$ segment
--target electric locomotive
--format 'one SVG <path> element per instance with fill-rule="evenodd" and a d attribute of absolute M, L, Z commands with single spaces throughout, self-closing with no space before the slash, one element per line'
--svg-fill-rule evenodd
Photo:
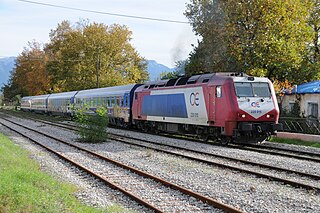
<path fill-rule="evenodd" d="M 261 142 L 278 130 L 282 129 L 282 125 L 278 123 L 279 115 L 279 110 L 273 86 L 271 82 L 266 78 L 220 73 L 214 73 L 174 79 L 151 82 L 137 88 L 135 92 L 132 109 L 132 121 L 137 127 L 146 131 L 150 130 L 194 135 L 206 140 L 210 138 L 215 139 L 225 144 L 231 142 Z"/>

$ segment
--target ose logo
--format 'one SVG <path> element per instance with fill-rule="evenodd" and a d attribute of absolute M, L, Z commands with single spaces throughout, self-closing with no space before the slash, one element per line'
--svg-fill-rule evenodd
<path fill-rule="evenodd" d="M 253 108 L 260 108 L 260 103 L 258 102 L 252 102 L 251 105 Z"/>
<path fill-rule="evenodd" d="M 195 93 L 191 93 L 190 98 L 190 102 L 191 106 L 195 106 L 193 105 L 199 106 L 199 96 L 198 98 L 199 93 L 197 92 Z"/>

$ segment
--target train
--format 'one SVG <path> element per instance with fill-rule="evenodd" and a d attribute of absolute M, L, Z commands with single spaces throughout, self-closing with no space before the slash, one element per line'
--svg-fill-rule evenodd
<path fill-rule="evenodd" d="M 142 84 L 133 84 L 93 89 L 34 96 L 23 97 L 21 101 L 21 110 L 41 113 L 71 116 L 74 114 L 74 109 L 86 106 L 90 112 L 94 112 L 99 107 L 106 107 L 109 120 L 109 124 L 125 128 L 136 128 L 146 132 L 178 134 L 193 136 L 205 141 L 212 139 L 222 144 L 235 143 L 260 143 L 283 128 L 282 124 L 278 122 L 279 116 L 279 109 L 273 85 L 269 79 L 262 77 L 257 77 L 231 73 L 211 73 L 207 74 L 180 77 L 172 79 L 153 81 Z"/>

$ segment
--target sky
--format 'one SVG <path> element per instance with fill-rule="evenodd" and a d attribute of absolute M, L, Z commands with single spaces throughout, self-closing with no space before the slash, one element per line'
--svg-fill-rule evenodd
<path fill-rule="evenodd" d="M 51 29 L 55 29 L 63 20 L 68 20 L 74 24 L 81 19 L 88 19 L 92 22 L 103 23 L 107 25 L 118 24 L 127 26 L 133 32 L 131 43 L 141 56 L 149 60 L 156 60 L 157 62 L 172 68 L 177 60 L 182 60 L 186 59 L 193 48 L 190 44 L 197 44 L 197 39 L 189 23 L 174 23 L 122 17 L 58 8 L 30 3 L 17 0 L 0 0 L 0 57 L 18 56 L 27 45 L 28 42 L 34 40 L 41 43 L 45 43 L 49 42 L 49 34 Z M 186 4 L 191 0 L 29 0 L 35 2 L 100 12 L 160 19 L 172 20 L 182 22 L 189 22 L 183 14 L 186 8 Z"/>

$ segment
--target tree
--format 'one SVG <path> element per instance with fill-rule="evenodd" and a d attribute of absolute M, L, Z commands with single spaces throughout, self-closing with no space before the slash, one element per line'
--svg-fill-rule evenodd
<path fill-rule="evenodd" d="M 24 96 L 33 95 L 38 95 L 50 92 L 50 79 L 47 74 L 46 69 L 46 63 L 47 59 L 45 54 L 40 43 L 34 41 L 32 42 L 28 42 L 28 46 L 24 48 L 23 52 L 17 57 L 15 67 L 12 71 L 8 82 L 2 89 L 6 100 L 11 100 L 18 95 Z"/>
<path fill-rule="evenodd" d="M 319 61 L 320 53 L 320 45 L 319 41 L 320 31 L 320 1 L 318 0 L 313 0 L 313 5 L 312 9 L 310 13 L 310 17 L 308 21 L 309 26 L 312 28 L 313 32 L 313 40 L 310 50 L 311 48 L 310 61 L 311 59 L 314 63 L 315 62 Z"/>
<path fill-rule="evenodd" d="M 301 80 L 296 84 L 303 83 L 311 79 L 314 80 L 319 80 L 320 78 L 320 44 L 319 40 L 320 32 L 320 1 L 318 0 L 313 0 L 312 8 L 310 10 L 310 15 L 308 21 L 308 25 L 311 27 L 313 40 L 312 41 L 309 45 L 309 49 L 308 50 L 305 54 L 301 68 L 304 72 L 305 80 L 303 80 L 303 77 L 300 77 Z"/>
<path fill-rule="evenodd" d="M 196 35 L 200 36 L 203 40 L 198 41 L 198 45 L 194 46 L 194 50 L 190 53 L 188 62 L 186 65 L 186 74 L 190 75 L 198 73 L 215 72 L 220 72 L 232 69 L 236 69 L 236 64 L 228 52 L 226 40 L 226 16 L 223 6 L 224 1 L 220 0 L 191 0 L 189 4 L 187 4 L 187 8 L 184 14 L 189 20 L 190 24 L 191 24 Z"/>
<path fill-rule="evenodd" d="M 310 2 L 299 0 L 283 0 L 279 1 L 275 0 L 260 0 L 253 2 L 249 0 L 243 1 L 230 0 L 224 5 L 228 20 L 227 30 L 228 34 L 228 42 L 230 53 L 240 62 L 242 69 L 254 74 L 256 70 L 265 72 L 260 73 L 273 79 L 281 79 L 279 80 L 289 79 L 294 82 L 295 81 L 296 73 L 300 68 L 307 45 L 311 40 L 311 29 L 307 23 L 307 18 L 309 14 Z"/>
<path fill-rule="evenodd" d="M 314 27 L 318 20 L 317 18 L 309 19 L 310 15 L 318 16 L 318 11 L 319 7 L 311 1 L 318 2 L 318 0 L 259 0 L 255 1 L 247 0 L 230 0 L 224 1 L 220 0 L 190 0 L 185 13 L 189 20 L 196 34 L 202 36 L 202 40 L 198 44 L 190 55 L 186 70 L 195 69 L 200 71 L 209 69 L 203 67 L 219 67 L 212 70 L 215 71 L 243 71 L 254 75 L 265 76 L 282 81 L 286 79 L 293 83 L 298 83 L 304 80 L 310 80 L 315 78 L 318 68 L 310 62 L 310 50 L 312 46 L 317 50 L 316 42 L 312 45 L 312 36 L 318 39 L 318 34 L 312 35 L 312 29 L 310 22 L 312 19 Z M 313 27 L 315 32 L 319 28 Z M 204 60 L 207 65 L 204 65 Z"/>
<path fill-rule="evenodd" d="M 46 50 L 51 60 L 48 64 L 48 71 L 53 80 L 53 87 L 55 91 L 66 91 L 118 85 L 141 82 L 149 78 L 146 69 L 146 63 L 143 58 L 139 55 L 129 42 L 131 39 L 132 32 L 125 26 L 121 26 L 116 24 L 109 26 L 103 24 L 93 23 L 91 24 L 84 21 L 77 23 L 77 27 L 71 27 L 69 22 L 65 21 L 58 25 L 57 30 L 52 30 L 50 35 L 51 41 L 47 46 Z"/>

